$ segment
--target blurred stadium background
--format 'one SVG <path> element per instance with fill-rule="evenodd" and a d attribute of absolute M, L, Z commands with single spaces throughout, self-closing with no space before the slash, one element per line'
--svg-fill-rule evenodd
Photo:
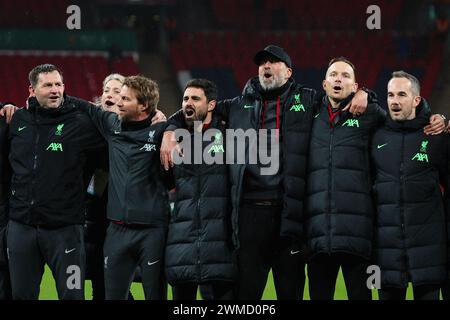
<path fill-rule="evenodd" d="M 320 89 L 328 61 L 335 56 L 345 56 L 355 63 L 357 70 L 357 82 L 376 91 L 383 106 L 386 99 L 386 85 L 392 71 L 402 69 L 418 76 L 422 84 L 422 95 L 430 101 L 434 112 L 450 116 L 450 41 L 449 32 L 450 0 L 343 0 L 339 1 L 319 0 L 92 0 L 86 1 L 64 0 L 0 0 L 0 101 L 13 101 L 22 106 L 28 96 L 28 73 L 36 64 L 53 63 L 62 68 L 67 94 L 93 101 L 101 94 L 102 80 L 108 73 L 117 72 L 128 75 L 141 73 L 157 81 L 161 90 L 160 108 L 168 115 L 180 107 L 183 86 L 190 77 L 203 77 L 216 81 L 220 89 L 220 98 L 234 97 L 239 94 L 248 78 L 256 75 L 257 68 L 252 61 L 254 53 L 269 44 L 276 44 L 285 48 L 294 60 L 294 78 L 307 86 Z M 367 30 L 366 21 L 370 15 L 366 13 L 367 7 L 374 4 L 381 8 L 381 30 Z M 71 5 L 78 5 L 81 10 L 81 30 L 69 30 L 65 24 L 71 15 L 66 9 Z M 41 298 L 56 298 L 48 271 L 43 282 Z M 337 298 L 345 298 L 345 289 L 339 281 Z M 272 284 L 268 283 L 265 298 L 274 298 Z"/>
<path fill-rule="evenodd" d="M 232 97 L 240 93 L 247 79 L 257 73 L 251 59 L 256 51 L 272 43 L 284 47 L 291 55 L 294 65 L 294 78 L 309 87 L 320 88 L 328 61 L 335 56 L 346 56 L 357 65 L 357 82 L 375 90 L 384 104 L 387 79 L 393 70 L 403 69 L 416 75 L 422 82 L 422 95 L 429 100 L 434 111 L 449 115 L 447 108 L 450 97 L 449 21 L 450 0 L 360 0 L 356 1 L 300 0 L 93 0 L 85 1 L 63 0 L 0 0 L 0 75 L 2 82 L 0 100 L 22 104 L 28 96 L 27 72 L 38 63 L 49 62 L 62 67 L 67 94 L 92 100 L 100 94 L 102 80 L 109 73 L 118 72 L 128 75 L 140 73 L 155 79 L 161 87 L 161 108 L 169 115 L 181 105 L 181 89 L 190 77 L 204 77 L 215 81 L 219 84 L 221 98 Z M 370 15 L 366 13 L 367 6 L 377 4 L 381 10 L 381 30 L 367 30 L 366 21 Z M 65 23 L 71 15 L 65 11 L 73 3 L 81 8 L 81 30 L 68 30 Z"/>

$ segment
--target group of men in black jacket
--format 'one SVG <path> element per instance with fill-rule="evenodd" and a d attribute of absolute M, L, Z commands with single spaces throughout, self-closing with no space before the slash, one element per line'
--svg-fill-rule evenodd
<path fill-rule="evenodd" d="M 429 135 L 443 130 L 444 122 L 439 116 L 432 116 L 425 100 L 421 98 L 418 80 L 406 73 L 395 73 L 388 86 L 389 116 L 380 108 L 372 91 L 357 89 L 355 66 L 343 57 L 330 61 L 323 85 L 325 95 L 295 83 L 292 77 L 292 60 L 282 48 L 272 45 L 255 54 L 254 61 L 258 67 L 258 76 L 248 81 L 241 96 L 217 102 L 217 89 L 211 81 L 200 79 L 192 80 L 185 86 L 182 109 L 166 123 L 151 124 L 159 98 L 157 83 L 140 76 L 126 77 L 121 90 L 118 114 L 107 112 L 85 101 L 65 95 L 61 72 L 52 65 L 38 66 L 30 72 L 29 108 L 17 110 L 1 144 L 11 148 L 9 159 L 12 171 L 6 251 L 14 299 L 37 299 L 44 263 L 53 271 L 60 299 L 84 299 L 84 198 L 83 167 L 87 153 L 108 144 L 110 164 L 108 215 L 110 222 L 104 245 L 105 291 L 107 299 L 126 299 L 136 266 L 140 265 L 145 296 L 149 299 L 164 299 L 166 294 L 165 278 L 172 285 L 175 299 L 195 299 L 197 285 L 211 284 L 214 299 L 261 299 L 268 273 L 272 269 L 278 299 L 302 299 L 307 261 L 311 299 L 332 299 L 337 274 L 341 266 L 350 299 L 371 299 L 366 270 L 370 263 L 381 267 L 381 299 L 401 298 L 408 283 L 413 282 L 419 298 L 436 298 L 440 287 L 447 279 L 447 239 L 445 207 L 439 183 L 447 187 L 447 139 L 445 135 Z M 242 149 L 250 160 L 253 145 L 275 140 L 277 144 L 264 146 L 280 163 L 274 175 L 262 175 L 268 164 L 259 156 L 255 162 L 241 163 L 227 156 L 231 152 L 236 157 Z M 245 143 L 244 149 L 227 143 L 228 129 L 255 130 L 258 134 Z M 176 186 L 175 209 L 169 214 L 167 189 Z M 212 163 L 196 162 L 198 150 L 214 159 Z M 185 159 L 176 161 L 173 152 L 179 142 Z M 196 149 L 196 138 L 199 134 L 209 137 Z M 182 142 L 174 136 L 181 129 L 185 131 Z M 162 170 L 159 155 L 166 170 L 173 166 L 169 173 Z M 6 168 L 1 177 L 7 177 Z"/>
<path fill-rule="evenodd" d="M 349 299 L 371 300 L 370 286 L 367 282 L 369 264 L 376 264 L 381 270 L 380 299 L 404 299 L 408 283 L 413 282 L 415 299 L 439 299 L 439 287 L 447 280 L 445 248 L 446 244 L 444 201 L 439 185 L 446 186 L 447 139 L 445 135 L 426 135 L 423 130 L 428 124 L 431 113 L 426 101 L 420 97 L 419 81 L 413 76 L 404 72 L 395 72 L 388 84 L 388 100 L 389 116 L 375 103 L 369 103 L 365 112 L 357 118 L 341 111 L 341 104 L 355 89 L 355 68 L 350 61 L 340 58 L 331 61 L 323 84 L 326 95 L 318 104 L 317 115 L 313 122 L 309 152 L 305 220 L 305 234 L 308 247 L 308 272 L 310 283 L 310 295 L 312 299 L 333 299 L 336 276 L 341 266 Z M 395 142 L 395 137 L 409 137 L 408 133 L 413 136 L 413 148 L 409 150 L 402 140 Z M 422 142 L 428 155 L 413 153 Z M 433 151 L 427 142 L 441 140 L 440 146 Z M 419 186 L 428 186 L 430 192 L 422 193 Z M 377 139 L 382 131 L 388 133 L 381 139 Z M 397 128 L 398 136 L 390 128 Z"/>
<path fill-rule="evenodd" d="M 86 185 L 83 178 L 83 171 L 89 151 L 98 150 L 107 142 L 109 146 L 110 162 L 109 201 L 108 218 L 111 222 L 106 234 L 104 249 L 105 289 L 107 299 L 126 299 L 136 266 L 140 266 L 146 299 L 164 299 L 166 287 L 163 280 L 163 256 L 169 210 L 167 192 L 157 149 L 158 141 L 166 125 L 161 123 L 153 125 L 151 121 L 159 99 L 159 89 L 154 81 L 138 75 L 125 78 L 120 92 L 121 98 L 118 104 L 118 114 L 104 111 L 98 107 L 85 101 L 65 95 L 61 72 L 53 65 L 46 64 L 35 67 L 30 73 L 30 96 L 27 107 L 16 111 L 9 126 L 9 136 L 5 139 L 11 150 L 9 156 L 12 172 L 6 243 L 13 299 L 37 299 L 45 262 L 49 266 L 55 278 L 59 299 L 84 299 L 85 257 L 84 231 L 85 213 L 84 207 Z"/>
<path fill-rule="evenodd" d="M 213 115 L 222 118 L 229 129 L 257 130 L 262 135 L 276 135 L 279 139 L 279 154 L 280 168 L 275 175 L 267 176 L 261 174 L 264 163 L 240 163 L 228 158 L 231 207 L 231 220 L 238 271 L 235 283 L 235 297 L 239 299 L 261 299 L 269 270 L 272 269 L 278 299 L 302 299 L 305 278 L 304 267 L 307 261 L 310 293 L 312 299 L 333 299 L 338 270 L 342 268 L 349 298 L 367 300 L 372 298 L 368 280 L 367 266 L 377 264 L 381 269 L 381 299 L 399 297 L 410 281 L 418 289 L 416 298 L 436 298 L 436 289 L 446 281 L 447 274 L 432 275 L 437 262 L 442 263 L 442 247 L 438 254 L 426 249 L 444 245 L 445 216 L 439 210 L 444 204 L 437 177 L 438 165 L 447 165 L 446 160 L 426 149 L 428 140 L 445 139 L 446 135 L 428 135 L 442 132 L 445 126 L 442 116 L 433 115 L 420 95 L 413 77 L 406 73 L 395 73 L 389 87 L 389 105 L 389 116 L 377 103 L 376 96 L 368 90 L 358 90 L 354 65 L 345 58 L 332 59 L 323 82 L 324 95 L 295 83 L 292 79 L 292 60 L 282 48 L 271 45 L 256 54 L 254 59 L 259 71 L 258 77 L 249 80 L 241 96 L 231 99 L 217 102 Z M 394 190 L 388 187 L 383 192 L 395 198 L 402 192 L 408 192 L 408 197 L 419 198 L 414 219 L 405 215 L 402 206 L 409 208 L 411 203 L 387 206 L 398 217 L 393 221 L 386 221 L 381 213 L 385 204 L 373 187 L 377 190 L 386 169 L 377 163 L 372 145 L 375 133 L 389 123 L 395 113 L 413 107 L 423 120 L 416 128 L 416 134 L 421 136 L 425 152 L 415 156 L 405 152 L 404 157 L 423 165 L 428 164 L 426 169 L 430 192 L 419 197 L 406 176 L 399 174 L 401 188 Z M 183 125 L 182 112 L 170 118 L 161 151 L 166 170 L 173 164 L 172 151 L 177 150 L 177 140 L 173 131 Z M 404 220 L 400 227 L 400 235 L 390 235 L 388 250 L 379 245 L 387 238 L 382 235 L 383 225 L 395 228 L 400 216 Z M 394 166 L 385 154 L 382 161 L 403 172 L 410 165 L 399 161 Z M 415 276 L 412 268 L 419 268 L 430 277 L 425 281 Z M 429 210 L 443 219 L 432 225 L 425 210 Z M 402 282 L 389 282 L 391 269 L 403 278 Z M 417 119 L 394 119 L 406 128 Z M 397 78 L 404 82 L 401 88 L 391 89 Z M 247 141 L 245 152 L 249 160 L 252 141 Z M 412 244 L 419 234 L 424 237 L 418 244 Z M 416 250 L 423 250 L 424 258 L 415 256 Z M 399 152 L 404 145 L 394 145 L 392 150 Z M 387 139 L 386 144 L 380 143 L 380 150 L 389 144 Z M 390 246 L 400 250 L 394 254 Z M 391 259 L 385 264 L 384 255 Z M 446 152 L 446 145 L 438 150 Z M 419 267 L 412 267 L 413 260 Z M 439 240 L 433 237 L 440 233 Z M 427 258 L 432 254 L 434 259 Z"/>

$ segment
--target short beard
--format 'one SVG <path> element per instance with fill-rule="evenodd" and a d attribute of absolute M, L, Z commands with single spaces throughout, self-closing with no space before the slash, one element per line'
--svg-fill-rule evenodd
<path fill-rule="evenodd" d="M 410 116 L 411 116 L 412 112 L 408 113 L 410 114 L 401 114 L 394 119 L 394 121 L 401 121 L 399 122 L 407 121 Z M 392 116 L 391 117 L 392 119 Z"/>
<path fill-rule="evenodd" d="M 202 122 L 206 119 L 207 115 L 207 112 L 203 114 L 199 113 L 195 115 L 197 116 L 192 119 L 187 120 L 185 117 L 185 121 L 187 125 L 189 127 L 187 128 L 192 128 L 194 126 L 194 122 L 197 121 Z"/>
<path fill-rule="evenodd" d="M 281 81 L 279 84 L 276 78 L 274 78 L 268 83 L 267 84 L 264 82 L 265 78 L 264 76 L 259 76 L 259 81 L 261 86 L 263 90 L 268 91 L 276 89 L 282 86 Z"/>
<path fill-rule="evenodd" d="M 122 115 L 118 115 L 120 121 L 124 123 L 136 121 L 137 120 L 133 120 L 133 115 L 131 114 L 124 114 Z"/>

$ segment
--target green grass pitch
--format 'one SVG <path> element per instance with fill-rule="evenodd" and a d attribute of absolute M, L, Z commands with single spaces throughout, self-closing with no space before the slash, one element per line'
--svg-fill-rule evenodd
<path fill-rule="evenodd" d="M 44 275 L 41 284 L 40 300 L 57 300 L 57 294 L 53 277 L 48 267 L 46 267 Z M 334 299 L 337 300 L 347 300 L 347 296 L 345 286 L 341 272 L 339 272 Z M 276 300 L 276 296 L 273 281 L 272 274 L 270 273 L 263 296 L 263 300 Z M 143 300 L 144 296 L 141 284 L 139 283 L 133 283 L 131 289 L 133 295 L 136 300 Z M 92 291 L 91 282 L 88 280 L 85 285 L 85 296 L 87 300 L 92 300 Z M 309 300 L 308 287 L 308 283 L 306 282 L 304 294 L 305 300 Z M 410 286 L 407 293 L 407 299 L 412 300 L 412 291 Z M 374 300 L 378 300 L 378 295 L 375 289 L 372 292 L 372 296 Z M 172 295 L 169 287 L 168 299 L 172 299 Z"/>

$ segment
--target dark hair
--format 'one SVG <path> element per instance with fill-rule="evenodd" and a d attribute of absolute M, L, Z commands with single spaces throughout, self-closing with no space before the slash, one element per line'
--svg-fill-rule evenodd
<path fill-rule="evenodd" d="M 55 71 L 57 71 L 60 75 L 62 80 L 62 77 L 63 79 L 62 73 L 55 65 L 51 64 L 43 64 L 35 67 L 29 72 L 29 76 L 28 76 L 30 84 L 33 88 L 36 88 L 38 81 L 39 74 L 44 73 L 49 73 Z"/>
<path fill-rule="evenodd" d="M 192 87 L 199 88 L 203 90 L 208 102 L 219 99 L 218 98 L 218 89 L 215 83 L 209 80 L 205 79 L 193 79 L 189 81 L 188 81 L 185 87 L 185 90 L 190 87 Z"/>
<path fill-rule="evenodd" d="M 331 59 L 328 65 L 328 68 L 333 64 L 337 62 L 343 62 L 347 64 L 352 68 L 356 79 L 356 68 L 352 62 L 346 58 L 342 56 L 338 57 L 336 57 Z"/>
<path fill-rule="evenodd" d="M 124 79 L 123 85 L 134 90 L 136 94 L 136 97 L 139 103 L 148 106 L 148 113 L 151 114 L 155 111 L 159 101 L 159 88 L 156 82 L 150 79 L 143 76 L 138 75 L 136 76 L 129 76 Z"/>
<path fill-rule="evenodd" d="M 404 78 L 408 79 L 411 83 L 411 88 L 413 93 L 418 96 L 420 95 L 420 91 L 421 89 L 419 80 L 414 76 L 402 70 L 398 71 L 396 71 L 392 73 L 392 78 Z"/>

